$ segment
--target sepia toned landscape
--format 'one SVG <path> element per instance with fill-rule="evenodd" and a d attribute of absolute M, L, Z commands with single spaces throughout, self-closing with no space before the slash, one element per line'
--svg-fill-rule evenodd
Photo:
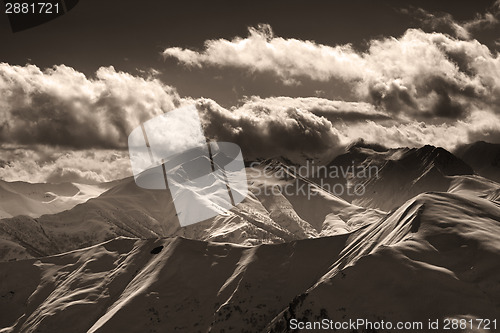
<path fill-rule="evenodd" d="M 2 16 L 0 39 L 12 46 L 0 52 L 0 333 L 31 332 L 497 332 L 500 317 L 500 0 L 473 4 L 377 1 L 302 4 L 279 2 L 258 9 L 246 4 L 177 4 L 175 19 L 169 6 L 154 3 L 148 12 L 124 0 L 122 13 L 109 3 L 96 12 L 97 1 L 87 0 L 51 22 L 14 34 Z M 144 125 L 148 120 L 188 107 L 193 111 L 211 156 L 209 161 L 193 155 L 174 166 L 180 176 L 189 174 L 188 166 L 207 162 L 214 174 L 218 166 L 212 156 L 213 142 L 228 142 L 241 149 L 245 192 L 231 192 L 229 168 L 199 189 L 187 175 L 177 187 L 194 192 L 188 211 L 212 211 L 219 194 L 210 192 L 211 186 L 221 183 L 235 205 L 211 218 L 182 225 L 178 197 L 167 181 L 166 161 L 161 161 L 159 190 L 149 177 L 149 189 L 139 183 L 129 139 L 135 128 L 153 160 Z M 151 141 L 165 131 L 164 149 L 181 153 L 192 136 L 180 123 L 174 128 L 158 126 L 148 133 Z M 235 202 L 236 193 L 245 198 Z"/>

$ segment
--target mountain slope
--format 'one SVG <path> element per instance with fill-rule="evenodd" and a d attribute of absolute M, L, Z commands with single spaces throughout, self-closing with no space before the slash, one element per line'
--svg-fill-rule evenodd
<path fill-rule="evenodd" d="M 181 228 L 177 219 L 174 205 L 168 190 L 145 190 L 136 186 L 132 178 L 120 182 L 97 198 L 92 199 L 67 211 L 52 215 L 45 215 L 35 219 L 23 216 L 0 220 L 0 260 L 20 259 L 60 253 L 95 244 L 120 236 L 143 238 L 172 237 L 179 236 L 200 240 L 226 242 L 249 245 L 265 243 L 274 243 L 344 233 L 361 225 L 381 219 L 382 213 L 374 210 L 369 210 L 353 205 L 322 190 L 316 184 L 308 183 L 308 192 L 302 193 L 296 189 L 303 185 L 304 180 L 289 177 L 285 179 L 273 175 L 269 178 L 263 175 L 263 166 L 247 169 L 250 186 L 250 193 L 244 201 L 235 207 L 225 216 L 221 215 L 203 222 Z M 287 184 L 291 194 L 273 192 L 270 188 L 278 183 Z M 307 195 L 314 192 L 308 200 Z"/>
<path fill-rule="evenodd" d="M 480 176 L 475 175 L 473 176 L 457 176 L 451 177 L 452 179 L 448 192 L 452 193 L 456 193 L 469 195 L 488 199 L 493 201 L 498 200 L 498 193 L 500 193 L 500 184 Z"/>
<path fill-rule="evenodd" d="M 276 317 L 268 329 L 274 332 L 287 332 L 285 322 L 292 318 L 302 318 L 306 320 L 323 317 L 338 321 L 347 318 L 365 318 L 372 321 L 420 321 L 426 323 L 428 319 L 440 319 L 442 324 L 445 318 L 468 319 L 484 318 L 495 319 L 500 312 L 500 287 L 497 282 L 500 278 L 500 270 L 497 264 L 500 259 L 500 206 L 490 201 L 470 196 L 445 193 L 430 193 L 421 195 L 409 201 L 385 219 L 361 230 L 342 252 L 339 259 L 319 281 L 288 308 Z M 473 332 L 483 332 L 475 328 Z"/>
<path fill-rule="evenodd" d="M 343 247 L 347 236 L 340 236 L 282 244 L 247 247 L 225 244 L 210 243 L 179 238 L 172 239 L 142 240 L 121 238 L 88 248 L 57 256 L 0 264 L 0 274 L 3 282 L 0 286 L 0 304 L 2 332 L 51 332 L 60 331 L 83 332 L 205 332 L 210 331 L 219 332 L 228 327 L 248 327 L 250 331 L 257 331 L 265 326 L 289 301 L 296 294 L 304 291 L 327 270 Z M 306 259 L 312 255 L 318 260 L 312 261 Z"/>
<path fill-rule="evenodd" d="M 500 207 L 492 201 L 463 194 L 429 193 L 420 195 L 379 221 L 341 235 L 276 244 L 265 244 L 251 247 L 191 240 L 181 238 L 148 240 L 121 238 L 88 248 L 50 257 L 0 263 L 0 304 L 2 332 L 51 332 L 65 330 L 76 332 L 174 332 L 290 332 L 287 323 L 289 319 L 314 320 L 325 318 L 337 321 L 361 318 L 371 320 L 427 322 L 428 319 L 466 318 L 496 319 L 500 310 L 500 268 Z"/>
<path fill-rule="evenodd" d="M 319 179 L 315 178 L 315 182 L 328 184 L 332 187 L 339 184 L 346 188 L 354 188 L 358 185 L 361 190 L 356 191 L 352 190 L 350 194 L 344 191 L 342 198 L 356 205 L 364 207 L 378 208 L 387 211 L 397 208 L 406 201 L 419 194 L 431 191 L 447 191 L 451 183 L 449 176 L 462 175 L 472 175 L 474 170 L 461 160 L 442 148 L 427 145 L 417 149 L 402 148 L 385 150 L 381 149 L 374 150 L 373 147 L 360 144 L 351 147 L 347 153 L 337 157 L 327 166 L 327 170 L 337 170 L 348 171 L 345 178 L 342 174 L 337 178 L 325 177 Z"/>
<path fill-rule="evenodd" d="M 20 215 L 24 215 L 32 217 L 38 217 L 44 214 L 53 214 L 70 209 L 77 205 L 86 201 L 91 198 L 96 197 L 105 191 L 107 184 L 99 185 L 91 185 L 68 183 L 61 183 L 57 184 L 45 183 L 35 184 L 23 182 L 7 182 L 0 179 L 0 218 L 5 218 Z"/>
<path fill-rule="evenodd" d="M 494 144 L 480 141 L 478 142 L 460 147 L 456 152 L 457 156 L 461 157 L 464 161 L 472 167 L 476 173 L 482 176 L 500 183 L 500 144 Z"/>

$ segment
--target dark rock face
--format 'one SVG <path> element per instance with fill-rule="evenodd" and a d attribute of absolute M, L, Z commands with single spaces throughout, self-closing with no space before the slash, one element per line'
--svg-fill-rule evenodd
<path fill-rule="evenodd" d="M 340 195 L 343 199 L 358 205 L 390 211 L 416 195 L 431 191 L 447 191 L 451 181 L 449 176 L 466 175 L 471 175 L 475 172 L 468 164 L 445 149 L 428 145 L 418 148 L 408 148 L 388 149 L 384 151 L 380 149 L 375 150 L 371 147 L 355 145 L 350 147 L 348 152 L 335 158 L 328 166 L 328 168 L 348 169 L 353 166 L 358 170 L 363 169 L 376 168 L 377 173 L 368 178 L 357 177 L 353 173 L 346 179 L 339 178 L 323 180 L 324 182 L 339 183 L 347 186 L 348 183 L 362 185 L 365 191 L 362 195 Z"/>
<path fill-rule="evenodd" d="M 461 157 L 464 161 L 472 167 L 477 174 L 496 182 L 500 182 L 500 144 L 494 144 L 481 141 L 458 148 L 456 154 Z"/>

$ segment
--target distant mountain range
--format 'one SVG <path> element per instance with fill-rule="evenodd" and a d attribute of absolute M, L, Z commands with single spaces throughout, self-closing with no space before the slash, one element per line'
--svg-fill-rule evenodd
<path fill-rule="evenodd" d="M 500 183 L 500 144 L 493 144 L 481 141 L 475 143 L 459 147 L 455 153 L 458 156 L 474 169 L 477 174 Z"/>
<path fill-rule="evenodd" d="M 92 185 L 68 183 L 48 184 L 44 183 L 38 184 L 18 181 L 14 182 L 7 182 L 0 179 L 0 218 L 12 217 L 19 215 L 25 215 L 33 217 L 38 217 L 44 214 L 53 214 L 73 208 L 75 206 L 101 194 L 115 183 L 110 183 L 98 185 Z"/>
<path fill-rule="evenodd" d="M 331 178 L 303 177 L 290 169 L 286 161 L 268 160 L 246 169 L 251 193 L 246 200 L 233 209 L 229 216 L 221 216 L 184 228 L 180 227 L 169 191 L 145 190 L 136 186 L 132 178 L 96 186 L 67 183 L 59 184 L 37 184 L 0 182 L 0 192 L 5 199 L 1 201 L 0 208 L 5 217 L 14 216 L 0 220 L 0 260 L 21 259 L 56 254 L 96 244 L 119 236 L 143 238 L 168 237 L 179 236 L 197 240 L 229 242 L 245 245 L 273 243 L 325 236 L 348 232 L 379 219 L 418 194 L 433 191 L 446 192 L 464 182 L 473 183 L 473 191 L 477 191 L 478 184 L 489 183 L 486 179 L 473 175 L 475 171 L 463 161 L 444 149 L 431 146 L 414 149 L 405 148 L 391 149 L 363 144 L 358 144 L 349 148 L 348 152 L 335 158 L 327 167 L 348 170 L 354 166 L 359 169 L 376 167 L 377 172 L 369 177 L 355 178 L 351 172 L 344 177 Z M 346 188 L 361 184 L 364 189 L 363 195 L 337 195 L 328 190 L 332 184 L 341 184 Z M 495 197 L 499 195 L 494 189 L 495 185 L 488 185 L 485 196 Z M 477 145 L 473 145 L 466 150 L 471 153 Z M 275 188 L 282 188 L 282 193 L 276 193 Z"/>
<path fill-rule="evenodd" d="M 451 153 L 442 148 L 427 145 L 420 148 L 413 148 L 385 149 L 378 147 L 374 148 L 368 145 L 355 145 L 349 148 L 348 152 L 335 158 L 327 167 L 332 168 L 348 169 L 354 162 L 355 166 L 371 170 L 370 177 L 357 177 L 355 172 L 350 174 L 346 177 L 314 179 L 318 182 L 322 182 L 354 187 L 359 184 L 363 186 L 365 192 L 360 196 L 353 194 L 343 193 L 342 198 L 357 205 L 390 211 L 398 207 L 411 198 L 421 193 L 432 191 L 447 191 L 451 183 L 450 176 L 463 175 L 471 175 L 475 172 L 471 167 Z"/>
<path fill-rule="evenodd" d="M 382 212 L 353 205 L 323 190 L 316 185 L 293 177 L 284 178 L 264 176 L 264 169 L 274 168 L 274 172 L 278 174 L 279 167 L 266 164 L 248 169 L 248 174 L 253 192 L 227 216 L 221 216 L 189 226 L 181 228 L 177 219 L 174 205 L 168 190 L 145 190 L 138 187 L 132 178 L 124 179 L 98 197 L 94 198 L 67 211 L 35 218 L 23 215 L 0 220 L 0 260 L 8 260 L 43 256 L 65 252 L 92 245 L 121 236 L 143 238 L 172 237 L 179 236 L 194 239 L 210 241 L 229 242 L 245 245 L 251 245 L 265 243 L 277 243 L 307 238 L 313 238 L 347 232 L 361 225 L 380 219 Z M 292 195 L 273 193 L 271 189 L 277 183 L 288 184 Z M 308 200 L 307 194 L 294 189 L 307 184 L 308 191 L 315 192 Z"/>

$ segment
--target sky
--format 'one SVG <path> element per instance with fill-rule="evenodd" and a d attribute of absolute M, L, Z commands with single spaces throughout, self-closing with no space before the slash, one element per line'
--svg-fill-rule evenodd
<path fill-rule="evenodd" d="M 185 104 L 197 104 L 206 134 L 211 138 L 239 143 L 247 159 L 283 156 L 298 162 L 310 157 L 325 163 L 357 140 L 380 143 L 390 147 L 416 147 L 430 143 L 453 151 L 459 145 L 481 140 L 500 143 L 500 1 L 478 1 L 458 4 L 451 1 L 282 1 L 242 3 L 226 1 L 204 2 L 182 1 L 176 4 L 160 1 L 109 1 L 83 0 L 67 14 L 41 26 L 15 33 L 11 32 L 6 15 L 0 15 L 0 135 L 0 178 L 8 180 L 102 182 L 131 175 L 127 152 L 127 135 L 141 122 Z"/>

